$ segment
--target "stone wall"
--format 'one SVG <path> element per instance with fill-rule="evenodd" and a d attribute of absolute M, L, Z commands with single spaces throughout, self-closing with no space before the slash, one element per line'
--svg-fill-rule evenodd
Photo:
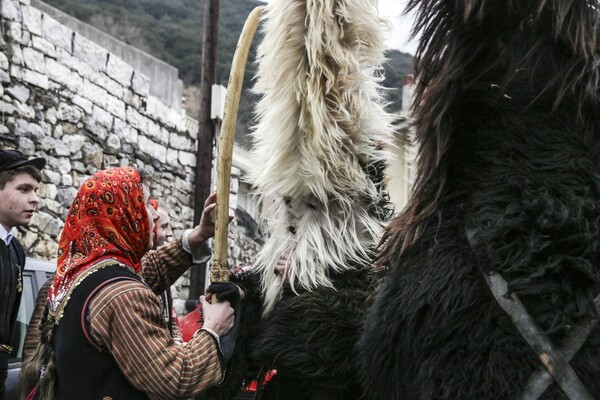
<path fill-rule="evenodd" d="M 62 24 L 77 32 L 121 59 L 134 68 L 150 78 L 150 84 L 149 91 L 150 95 L 156 97 L 166 104 L 180 112 L 183 92 L 183 82 L 178 79 L 178 69 L 171 65 L 154 57 L 111 36 L 39 0 L 31 0 L 31 5 L 60 22 Z"/>
<path fill-rule="evenodd" d="M 0 77 L 0 148 L 18 148 L 28 156 L 44 156 L 48 161 L 39 190 L 40 204 L 30 225 L 19 229 L 19 236 L 30 257 L 55 259 L 58 239 L 69 206 L 80 184 L 94 171 L 115 166 L 131 165 L 151 171 L 155 180 L 151 188 L 152 196 L 160 199 L 171 211 L 172 224 L 176 235 L 192 225 L 193 213 L 193 188 L 197 132 L 186 127 L 186 117 L 149 94 L 150 79 L 118 57 L 31 5 L 29 0 L 1 0 Z M 242 242 L 243 251 L 233 250 L 232 264 L 242 263 L 253 258 L 258 246 L 250 240 L 237 237 L 231 245 L 234 249 Z M 186 285 L 184 278 L 178 286 Z"/>

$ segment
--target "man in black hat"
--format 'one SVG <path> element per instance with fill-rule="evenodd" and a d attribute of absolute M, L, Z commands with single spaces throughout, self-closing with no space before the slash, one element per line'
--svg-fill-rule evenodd
<path fill-rule="evenodd" d="M 0 150 L 0 296 L 0 399 L 3 398 L 5 380 L 7 376 L 8 360 L 12 350 L 10 340 L 21 298 L 22 286 L 22 273 L 25 262 L 25 253 L 20 243 L 13 236 L 12 231 L 14 227 L 28 225 L 39 201 L 36 192 L 42 177 L 40 170 L 45 166 L 46 162 L 44 158 L 27 159 L 19 150 Z"/>

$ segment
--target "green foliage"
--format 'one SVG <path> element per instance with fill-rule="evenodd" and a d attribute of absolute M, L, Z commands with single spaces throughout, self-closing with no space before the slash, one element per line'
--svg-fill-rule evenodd
<path fill-rule="evenodd" d="M 198 84 L 200 80 L 202 35 L 205 1 L 201 0 L 44 0 L 49 4 L 126 42 L 133 45 L 178 68 L 180 77 L 186 85 Z M 258 0 L 222 0 L 220 4 L 217 81 L 226 86 L 233 56 L 240 33 L 247 17 L 254 8 L 262 3 Z M 387 53 L 388 60 L 384 66 L 384 86 L 390 88 L 389 93 L 390 109 L 394 111 L 400 109 L 402 80 L 404 76 L 412 71 L 410 55 L 394 50 Z M 246 131 L 250 121 L 252 106 L 256 99 L 244 89 L 239 111 L 238 138 L 243 144 L 247 144 Z M 254 61 L 255 47 L 260 38 L 256 37 L 254 41 L 245 75 L 244 88 L 248 88 L 256 70 Z"/>

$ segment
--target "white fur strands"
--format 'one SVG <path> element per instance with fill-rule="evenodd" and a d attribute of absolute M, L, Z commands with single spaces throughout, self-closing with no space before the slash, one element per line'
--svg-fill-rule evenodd
<path fill-rule="evenodd" d="M 258 48 L 259 67 L 254 89 L 261 97 L 256 109 L 258 121 L 254 131 L 253 166 L 249 178 L 258 189 L 263 204 L 273 204 L 268 214 L 271 236 L 257 259 L 257 270 L 261 273 L 265 302 L 265 313 L 270 310 L 281 294 L 282 279 L 274 274 L 274 268 L 281 254 L 289 254 L 288 280 L 292 288 L 310 290 L 320 285 L 331 286 L 329 274 L 346 270 L 357 264 L 365 265 L 371 258 L 370 250 L 377 243 L 383 223 L 373 210 L 385 195 L 367 172 L 372 165 L 385 159 L 380 144 L 391 136 L 393 117 L 384 110 L 385 103 L 380 85 L 380 66 L 384 59 L 384 34 L 388 24 L 378 16 L 376 0 L 273 0 L 268 3 L 264 18 L 264 38 Z"/>

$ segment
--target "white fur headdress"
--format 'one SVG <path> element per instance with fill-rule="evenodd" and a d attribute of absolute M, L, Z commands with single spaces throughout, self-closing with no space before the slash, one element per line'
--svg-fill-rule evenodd
<path fill-rule="evenodd" d="M 258 49 L 259 66 L 254 90 L 262 97 L 256 108 L 258 121 L 254 132 L 253 167 L 248 178 L 258 189 L 263 205 L 269 206 L 268 221 L 271 236 L 259 256 L 256 269 L 261 273 L 265 300 L 265 313 L 270 310 L 281 294 L 282 278 L 275 275 L 274 268 L 281 254 L 289 254 L 288 278 L 292 288 L 311 290 L 321 285 L 332 286 L 329 273 L 342 271 L 371 262 L 371 251 L 379 238 L 382 226 L 382 206 L 387 195 L 379 183 L 373 180 L 373 167 L 382 163 L 381 143 L 392 135 L 392 116 L 386 112 L 380 85 L 380 66 L 384 59 L 384 35 L 388 24 L 378 16 L 377 0 L 270 0 L 264 15 L 264 37 Z"/>

